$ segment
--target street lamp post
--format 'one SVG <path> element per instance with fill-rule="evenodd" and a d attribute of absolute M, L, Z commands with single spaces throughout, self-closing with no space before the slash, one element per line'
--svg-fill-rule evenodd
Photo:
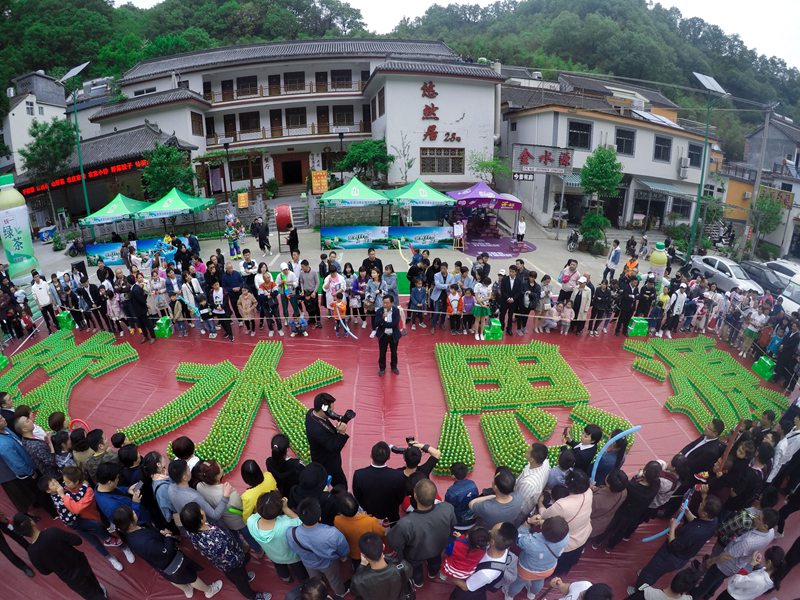
<path fill-rule="evenodd" d="M 338 134 L 340 145 L 340 157 L 339 161 L 340 165 L 340 182 L 343 186 L 343 169 L 342 171 L 341 166 L 343 159 L 343 143 L 344 133 L 341 129 Z"/>
<path fill-rule="evenodd" d="M 700 210 L 700 206 L 704 193 L 704 183 L 709 151 L 709 132 L 711 111 L 715 93 L 717 97 L 723 97 L 728 95 L 713 77 L 695 72 L 694 75 L 705 88 L 707 92 L 706 97 L 706 108 L 705 131 L 700 177 L 693 215 L 689 241 L 686 254 L 686 263 L 690 262 L 694 247 L 698 218 Z"/>
<path fill-rule="evenodd" d="M 82 159 L 82 153 L 80 133 L 77 110 L 77 95 L 78 89 L 76 86 L 72 93 L 73 108 L 77 155 L 78 160 L 80 177 L 87 217 L 90 213 L 90 209 L 88 196 Z M 63 85 L 70 79 L 76 76 L 86 68 L 90 63 L 88 61 L 69 70 L 59 81 Z M 94 238 L 94 228 L 90 226 L 91 237 Z"/>

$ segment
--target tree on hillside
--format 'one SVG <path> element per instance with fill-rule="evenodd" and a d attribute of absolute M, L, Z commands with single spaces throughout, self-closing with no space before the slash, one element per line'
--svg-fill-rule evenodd
<path fill-rule="evenodd" d="M 75 146 L 75 132 L 70 122 L 63 119 L 54 118 L 51 122 L 34 120 L 29 129 L 30 143 L 20 150 L 24 169 L 32 180 L 38 183 L 48 183 L 54 179 L 65 176 L 69 169 L 71 156 Z M 56 214 L 49 184 L 47 190 L 53 222 L 56 223 Z"/>
<path fill-rule="evenodd" d="M 335 171 L 343 171 L 352 172 L 360 179 L 377 181 L 381 176 L 385 177 L 391 164 L 396 157 L 388 153 L 385 140 L 378 140 L 368 139 L 363 141 L 351 144 L 348 148 L 344 157 L 335 166 Z"/>
<path fill-rule="evenodd" d="M 592 154 L 587 158 L 583 167 L 580 172 L 581 186 L 586 194 L 602 196 L 616 196 L 623 177 L 622 165 L 617 159 L 617 154 L 614 148 L 598 146 Z"/>
<path fill-rule="evenodd" d="M 161 198 L 174 187 L 183 193 L 194 194 L 194 173 L 190 165 L 188 154 L 173 146 L 159 145 L 145 155 L 149 164 L 142 170 L 142 177 L 143 187 L 148 197 L 156 200 Z"/>

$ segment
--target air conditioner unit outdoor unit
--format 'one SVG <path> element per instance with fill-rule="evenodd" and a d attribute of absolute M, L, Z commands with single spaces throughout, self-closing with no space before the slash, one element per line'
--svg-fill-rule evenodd
<path fill-rule="evenodd" d="M 748 200 L 752 198 L 752 192 L 748 191 L 745 191 L 743 195 L 744 200 Z"/>
<path fill-rule="evenodd" d="M 688 168 L 682 166 L 679 170 L 679 178 L 682 179 L 687 179 L 688 177 Z"/>
<path fill-rule="evenodd" d="M 688 157 L 681 157 L 680 160 L 680 166 L 683 170 L 683 168 L 687 168 L 690 166 L 690 162 Z"/>

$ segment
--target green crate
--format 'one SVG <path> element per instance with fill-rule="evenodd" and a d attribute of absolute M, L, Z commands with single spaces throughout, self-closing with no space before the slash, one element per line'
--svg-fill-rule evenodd
<path fill-rule="evenodd" d="M 74 329 L 76 325 L 75 321 L 71 314 L 67 311 L 63 311 L 56 315 L 56 320 L 58 324 L 59 329 L 67 331 Z"/>
<path fill-rule="evenodd" d="M 633 317 L 629 323 L 628 332 L 628 336 L 633 337 L 638 337 L 647 336 L 649 328 L 647 319 L 642 317 Z"/>
<path fill-rule="evenodd" d="M 753 364 L 752 369 L 757 375 L 766 381 L 768 381 L 774 376 L 775 362 L 767 356 L 763 356 Z"/>

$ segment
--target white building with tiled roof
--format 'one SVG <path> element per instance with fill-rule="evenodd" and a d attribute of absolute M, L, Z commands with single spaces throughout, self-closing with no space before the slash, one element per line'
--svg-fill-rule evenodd
<path fill-rule="evenodd" d="M 341 40 L 296 41 L 221 48 L 144 61 L 126 72 L 117 84 L 128 99 L 118 104 L 106 104 L 91 117 L 104 134 L 139 124 L 145 119 L 197 148 L 192 157 L 228 147 L 229 151 L 255 149 L 263 152 L 249 160 L 234 153 L 228 165 L 198 166 L 198 182 L 207 194 L 260 185 L 273 176 L 285 191 L 303 191 L 309 170 L 327 169 L 334 172 L 341 148 L 365 139 L 385 137 L 390 153 L 404 155 L 390 168 L 389 183 L 402 183 L 400 162 L 413 162 L 407 174 L 408 181 L 420 176 L 429 183 L 454 186 L 476 180 L 468 168 L 471 155 L 491 158 L 498 133 L 495 117 L 499 101 L 499 84 L 504 78 L 488 66 L 464 62 L 441 42 L 345 39 Z"/>

